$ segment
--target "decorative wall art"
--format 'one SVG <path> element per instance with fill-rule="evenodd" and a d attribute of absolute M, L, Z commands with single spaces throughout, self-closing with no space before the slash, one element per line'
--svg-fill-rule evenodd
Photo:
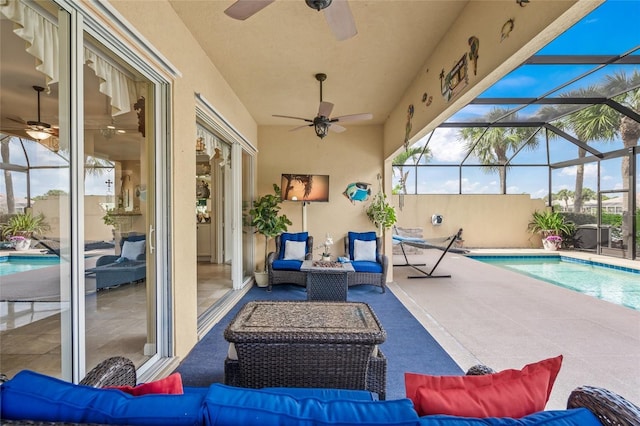
<path fill-rule="evenodd" d="M 501 42 L 505 40 L 514 29 L 514 19 L 510 19 L 504 23 L 501 30 Z"/>
<path fill-rule="evenodd" d="M 414 113 L 414 106 L 415 105 L 411 104 L 408 106 L 407 113 L 407 121 L 405 129 L 405 133 L 404 144 L 405 150 L 408 150 L 409 146 L 409 141 L 410 135 L 412 128 L 412 120 Z"/>
<path fill-rule="evenodd" d="M 479 57 L 479 40 L 476 36 L 472 36 L 468 39 L 468 43 L 470 47 L 469 58 L 473 63 L 473 67 L 474 75 L 477 75 L 477 61 Z"/>
<path fill-rule="evenodd" d="M 347 185 L 347 186 L 343 194 L 354 205 L 356 200 L 362 202 L 368 200 L 371 194 L 370 183 L 359 182 L 355 182 Z"/>
<path fill-rule="evenodd" d="M 531 0 L 516 0 L 516 3 L 520 5 L 521 7 L 525 7 L 529 2 Z"/>
<path fill-rule="evenodd" d="M 455 96 L 461 92 L 468 84 L 467 59 L 467 54 L 465 53 L 457 63 L 453 67 L 449 73 L 446 74 L 443 68 L 440 74 L 441 92 L 446 101 L 450 101 Z"/>
<path fill-rule="evenodd" d="M 422 97 L 422 101 L 425 105 L 427 107 L 431 105 L 433 98 L 433 96 L 428 94 L 427 92 L 424 92 Z"/>

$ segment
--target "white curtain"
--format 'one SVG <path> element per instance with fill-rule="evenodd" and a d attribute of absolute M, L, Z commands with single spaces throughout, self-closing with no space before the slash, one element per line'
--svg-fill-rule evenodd
<path fill-rule="evenodd" d="M 15 27 L 14 33 L 24 40 L 27 46 L 25 50 L 36 58 L 36 69 L 45 75 L 46 86 L 58 82 L 59 76 L 59 47 L 58 30 L 56 25 L 32 8 L 25 4 L 17 0 L 0 0 L 0 11 L 5 17 L 13 22 Z"/>
<path fill-rule="evenodd" d="M 59 74 L 59 42 L 57 25 L 35 9 L 18 0 L 0 0 L 0 12 L 15 25 L 14 33 L 27 42 L 26 51 L 36 58 L 36 69 L 45 75 L 47 85 L 58 82 Z M 131 111 L 133 105 L 146 88 L 146 83 L 137 83 L 111 61 L 96 50 L 84 47 L 84 61 L 94 71 L 101 81 L 99 91 L 110 98 L 112 109 L 112 116 L 123 114 Z"/>

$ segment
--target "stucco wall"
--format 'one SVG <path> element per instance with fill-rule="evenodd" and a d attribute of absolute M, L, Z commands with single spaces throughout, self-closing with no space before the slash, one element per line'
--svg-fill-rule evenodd
<path fill-rule="evenodd" d="M 426 240 L 454 235 L 461 227 L 463 231 L 464 246 L 478 248 L 520 248 L 541 247 L 539 238 L 532 238 L 526 228 L 535 210 L 545 210 L 544 201 L 539 199 L 533 200 L 527 195 L 490 195 L 472 194 L 470 195 L 405 195 L 403 209 L 396 208 L 398 215 L 398 226 L 410 228 L 419 227 L 423 228 L 423 236 Z M 443 223 L 438 226 L 432 225 L 432 214 L 439 214 L 443 216 Z M 399 206 L 399 194 L 391 197 L 395 205 Z"/>
<path fill-rule="evenodd" d="M 328 203 L 311 203 L 306 207 L 307 223 L 307 231 L 315 238 L 314 246 L 321 246 L 327 232 L 334 238 L 333 257 L 343 254 L 343 237 L 349 231 L 375 231 L 374 225 L 367 219 L 364 209 L 369 202 L 357 202 L 353 204 L 342 194 L 350 182 L 362 182 L 371 183 L 372 193 L 378 190 L 376 175 L 382 172 L 382 126 L 351 126 L 343 134 L 331 133 L 322 140 L 317 137 L 312 128 L 290 132 L 291 127 L 275 126 L 263 126 L 258 130 L 262 148 L 258 155 L 258 182 L 257 193 L 262 194 L 271 192 L 273 183 L 280 185 L 281 173 L 321 174 L 330 175 L 330 195 Z M 302 232 L 303 216 L 302 204 L 298 202 L 284 202 L 281 211 L 288 216 L 294 224 L 288 228 L 290 232 Z M 255 253 L 263 253 L 262 240 L 257 240 L 259 245 Z M 320 250 L 313 252 L 319 257 Z"/>
<path fill-rule="evenodd" d="M 199 93 L 214 104 L 217 111 L 228 120 L 248 140 L 257 144 L 257 127 L 253 119 L 214 65 L 204 53 L 187 28 L 177 16 L 169 3 L 163 0 L 155 0 L 151 7 L 146 7 L 138 0 L 118 0 L 111 3 L 137 31 L 145 37 L 180 73 L 172 83 L 171 114 L 171 170 L 170 176 L 172 226 L 171 267 L 173 290 L 172 299 L 174 303 L 172 309 L 175 328 L 173 337 L 177 356 L 185 356 L 197 342 L 197 312 L 196 225 L 193 219 L 194 213 L 195 187 L 193 183 L 195 172 L 195 146 L 196 124 L 195 94 Z"/>

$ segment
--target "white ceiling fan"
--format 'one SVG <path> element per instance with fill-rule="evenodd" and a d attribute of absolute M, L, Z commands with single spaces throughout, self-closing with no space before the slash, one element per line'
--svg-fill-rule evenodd
<path fill-rule="evenodd" d="M 347 0 L 304 0 L 309 7 L 318 11 L 323 10 L 325 18 L 337 40 L 341 41 L 351 38 L 357 34 L 356 25 Z M 223 12 L 230 17 L 239 20 L 245 20 L 261 10 L 275 1 L 273 0 L 237 0 Z"/>
<path fill-rule="evenodd" d="M 272 115 L 275 117 L 288 118 L 300 120 L 310 123 L 290 130 L 295 131 L 307 127 L 314 127 L 317 136 L 322 139 L 326 136 L 329 130 L 339 133 L 344 132 L 347 128 L 335 123 L 342 122 L 352 122 L 370 120 L 374 117 L 372 113 L 364 113 L 345 115 L 331 118 L 331 114 L 334 104 L 323 101 L 322 90 L 322 83 L 326 80 L 327 75 L 323 73 L 319 73 L 314 76 L 320 83 L 320 103 L 317 116 L 312 119 L 282 115 Z"/>

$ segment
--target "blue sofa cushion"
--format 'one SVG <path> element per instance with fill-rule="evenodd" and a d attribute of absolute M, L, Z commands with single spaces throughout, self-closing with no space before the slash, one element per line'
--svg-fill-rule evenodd
<path fill-rule="evenodd" d="M 349 247 L 349 257 L 352 261 L 354 258 L 354 240 L 359 239 L 357 240 L 370 241 L 376 241 L 377 237 L 376 232 L 364 232 L 360 233 L 348 231 Z"/>
<path fill-rule="evenodd" d="M 592 412 L 585 408 L 578 408 L 577 409 L 550 411 L 543 411 L 526 416 L 518 419 L 510 418 L 476 418 L 460 417 L 445 415 L 432 415 L 420 417 L 420 426 L 532 426 L 536 425 L 545 426 L 602 426 L 599 420 Z"/>
<path fill-rule="evenodd" d="M 337 389 L 315 388 L 298 388 L 276 387 L 271 387 L 267 388 L 263 388 L 263 390 L 273 393 L 288 395 L 294 398 L 315 398 L 324 401 L 328 401 L 334 399 L 361 400 L 370 401 L 377 400 L 376 394 L 368 391 L 362 390 Z"/>
<path fill-rule="evenodd" d="M 6 419 L 26 419 L 40 421 L 82 423 L 141 425 L 201 425 L 204 418 L 204 392 L 185 391 L 184 395 L 152 394 L 141 396 L 133 396 L 115 389 L 102 389 L 73 384 L 65 381 L 28 370 L 24 370 L 16 374 L 12 379 L 0 386 L 0 405 L 2 409 L 2 417 Z"/>
<path fill-rule="evenodd" d="M 301 267 L 303 262 L 298 260 L 274 260 L 272 264 L 272 268 L 276 270 L 284 270 L 299 271 Z"/>
<path fill-rule="evenodd" d="M 286 243 L 287 240 L 294 241 L 302 241 L 306 242 L 308 238 L 308 232 L 301 232 L 299 233 L 282 233 L 280 236 L 280 251 L 278 255 L 278 259 L 281 260 L 284 258 Z"/>
<path fill-rule="evenodd" d="M 340 390 L 334 391 L 337 399 L 332 399 L 330 390 L 322 399 L 315 397 L 298 397 L 262 389 L 236 388 L 219 384 L 212 384 L 205 400 L 206 408 L 207 424 L 225 426 L 225 425 L 262 426 L 276 425 L 281 426 L 291 425 L 300 426 L 323 425 L 362 425 L 417 426 L 419 419 L 409 399 L 402 399 L 386 401 L 371 401 L 340 399 Z"/>
<path fill-rule="evenodd" d="M 382 273 L 383 269 L 381 264 L 376 262 L 366 261 L 352 261 L 351 263 L 356 273 L 357 272 L 380 273 Z"/>

